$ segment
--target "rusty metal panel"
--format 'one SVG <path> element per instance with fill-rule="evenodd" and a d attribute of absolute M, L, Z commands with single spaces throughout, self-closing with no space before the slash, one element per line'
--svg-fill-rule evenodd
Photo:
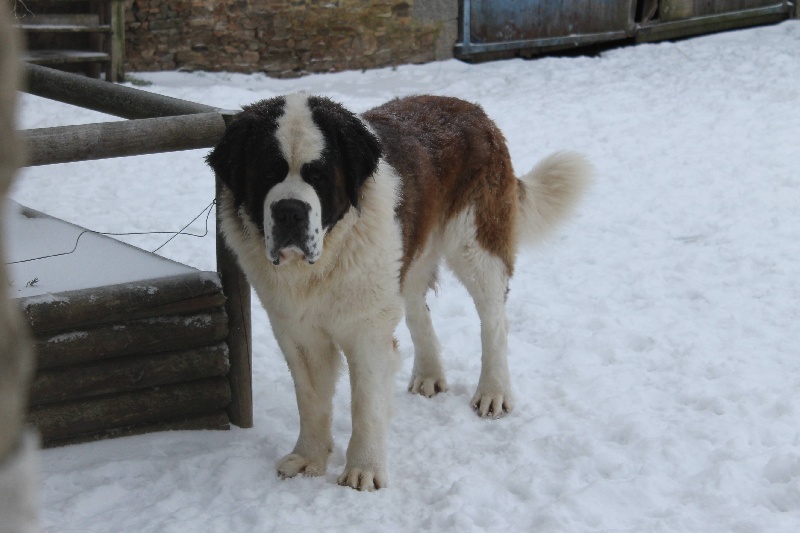
<path fill-rule="evenodd" d="M 660 0 L 660 17 L 642 24 L 638 28 L 636 34 L 636 42 L 656 41 L 679 38 L 764 24 L 776 23 L 791 16 L 793 6 L 786 0 Z"/>
<path fill-rule="evenodd" d="M 782 6 L 788 2 L 780 0 L 660 0 L 661 19 L 665 21 L 697 17 L 717 15 L 738 12 L 767 7 Z"/>
<path fill-rule="evenodd" d="M 462 0 L 462 38 L 456 49 L 458 55 L 532 47 L 543 48 L 619 39 L 631 36 L 635 28 L 632 15 L 635 8 L 635 0 Z"/>

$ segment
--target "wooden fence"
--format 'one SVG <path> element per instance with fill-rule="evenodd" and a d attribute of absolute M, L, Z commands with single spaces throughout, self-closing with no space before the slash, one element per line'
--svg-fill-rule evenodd
<path fill-rule="evenodd" d="M 213 147 L 220 138 L 234 113 L 209 106 L 154 94 L 28 63 L 25 67 L 28 80 L 26 92 L 70 104 L 128 119 L 126 121 L 25 130 L 20 133 L 27 143 L 29 154 L 28 166 L 43 165 Z M 232 399 L 227 411 L 231 423 L 247 429 L 253 425 L 251 370 L 250 288 L 234 257 L 224 244 L 218 222 L 216 248 L 217 270 L 226 300 L 224 306 L 227 317 L 227 344 L 229 352 L 230 369 L 228 373 Z M 215 191 L 220 192 L 218 182 Z"/>

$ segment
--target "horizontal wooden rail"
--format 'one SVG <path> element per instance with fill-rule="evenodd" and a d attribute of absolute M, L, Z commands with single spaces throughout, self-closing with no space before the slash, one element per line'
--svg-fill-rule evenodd
<path fill-rule="evenodd" d="M 212 147 L 219 141 L 227 125 L 222 113 L 214 112 L 199 114 L 69 126 L 25 130 L 20 133 L 28 146 L 29 158 L 27 166 L 34 166 L 176 151 Z"/>
<path fill-rule="evenodd" d="M 173 98 L 27 63 L 25 67 L 28 81 L 27 93 L 132 120 L 127 121 L 26 130 L 20 133 L 26 139 L 29 158 L 28 166 L 42 165 L 212 147 L 218 142 L 235 112 Z M 226 301 L 230 368 L 228 378 L 231 385 L 230 404 L 228 411 L 231 422 L 243 428 L 253 427 L 252 386 L 252 340 L 250 306 L 250 287 L 233 254 L 227 247 L 218 228 L 217 239 L 217 267 Z"/>
<path fill-rule="evenodd" d="M 27 87 L 24 92 L 42 97 L 127 119 L 138 119 L 215 112 L 218 108 L 156 94 L 91 78 L 80 76 L 33 64 L 25 64 L 24 68 L 27 78 Z"/>

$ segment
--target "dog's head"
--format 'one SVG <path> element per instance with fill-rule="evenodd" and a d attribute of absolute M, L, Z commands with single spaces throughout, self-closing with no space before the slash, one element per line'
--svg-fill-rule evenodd
<path fill-rule="evenodd" d="M 243 108 L 229 126 L 218 144 L 206 159 L 219 179 L 232 193 L 237 209 L 246 213 L 264 235 L 268 259 L 276 265 L 294 259 L 303 259 L 312 265 L 322 255 L 325 234 L 351 209 L 358 209 L 361 186 L 376 170 L 381 154 L 380 142 L 357 116 L 327 98 L 295 94 L 261 101 Z"/>

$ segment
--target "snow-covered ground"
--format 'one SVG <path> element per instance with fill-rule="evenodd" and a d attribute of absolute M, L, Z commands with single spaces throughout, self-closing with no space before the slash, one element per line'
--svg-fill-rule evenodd
<path fill-rule="evenodd" d="M 372 494 L 336 486 L 349 434 L 349 391 L 343 375 L 335 404 L 335 448 L 326 477 L 278 480 L 273 464 L 292 448 L 299 428 L 292 383 L 262 310 L 254 308 L 255 428 L 246 431 L 162 433 L 43 451 L 41 455 L 42 526 L 48 532 L 436 531 L 635 532 L 795 532 L 800 524 L 800 68 L 800 20 L 774 26 L 669 43 L 613 50 L 593 58 L 552 58 L 470 65 L 455 61 L 280 81 L 257 75 L 185 73 L 135 74 L 155 92 L 228 108 L 296 90 L 325 94 L 360 112 L 397 95 L 423 92 L 458 96 L 480 103 L 505 131 L 518 174 L 552 151 L 568 148 L 584 152 L 596 165 L 595 183 L 571 222 L 546 244 L 520 254 L 509 298 L 510 362 L 518 405 L 512 414 L 499 421 L 479 420 L 467 406 L 480 373 L 478 319 L 467 293 L 448 275 L 430 302 L 446 362 L 451 391 L 430 400 L 406 393 L 412 346 L 405 326 L 398 332 L 406 362 L 396 378 L 395 411 L 390 434 L 390 488 Z M 205 208 L 213 196 L 212 175 L 202 162 L 205 150 L 28 169 L 22 173 L 11 196 L 24 204 L 97 231 L 177 230 Z M 27 96 L 20 116 L 24 128 L 110 120 L 102 115 Z M 180 237 L 161 250 L 165 256 L 202 269 L 214 269 L 214 239 Z M 144 237 L 131 242 L 150 250 L 164 237 Z"/>

